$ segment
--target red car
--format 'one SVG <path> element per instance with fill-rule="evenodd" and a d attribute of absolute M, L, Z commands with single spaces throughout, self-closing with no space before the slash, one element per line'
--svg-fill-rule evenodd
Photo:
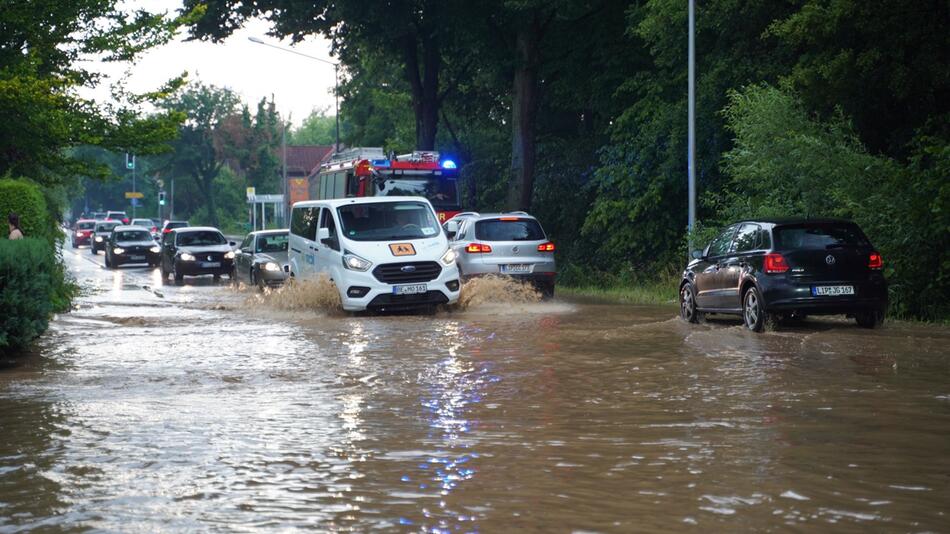
<path fill-rule="evenodd" d="M 80 219 L 73 225 L 71 236 L 72 247 L 77 248 L 81 245 L 89 245 L 91 237 L 97 221 L 94 219 Z"/>
<path fill-rule="evenodd" d="M 123 224 L 129 224 L 129 219 L 124 211 L 108 211 L 105 220 L 108 221 L 117 221 Z"/>

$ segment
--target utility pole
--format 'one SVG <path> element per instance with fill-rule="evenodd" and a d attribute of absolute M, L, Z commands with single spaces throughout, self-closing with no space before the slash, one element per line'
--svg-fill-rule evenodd
<path fill-rule="evenodd" d="M 282 188 L 283 198 L 281 214 L 281 222 L 283 226 L 288 226 L 287 220 L 289 201 L 289 187 L 287 175 L 287 154 L 286 133 L 287 125 L 284 121 L 282 132 Z"/>
<path fill-rule="evenodd" d="M 174 220 L 174 200 L 175 196 L 174 189 L 174 175 L 170 179 L 170 199 L 169 216 L 169 220 Z"/>
<path fill-rule="evenodd" d="M 689 32 L 688 45 L 688 189 L 688 230 L 689 234 L 688 245 L 688 254 L 691 254 L 693 246 L 692 240 L 695 229 L 696 217 L 695 149 L 695 13 L 694 0 L 689 0 L 688 9 Z"/>

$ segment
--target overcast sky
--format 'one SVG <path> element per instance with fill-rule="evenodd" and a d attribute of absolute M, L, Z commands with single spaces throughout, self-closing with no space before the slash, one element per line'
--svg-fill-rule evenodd
<path fill-rule="evenodd" d="M 198 41 L 184 41 L 188 36 L 184 33 L 168 44 L 151 50 L 142 55 L 135 64 L 102 64 L 98 70 L 116 79 L 128 70 L 127 89 L 134 92 L 143 92 L 156 89 L 169 79 L 185 71 L 189 73 L 189 80 L 199 80 L 203 83 L 229 87 L 242 97 L 253 109 L 261 98 L 273 95 L 278 109 L 284 118 L 289 116 L 297 126 L 315 108 L 334 113 L 334 69 L 331 65 L 251 42 L 247 38 L 253 36 L 275 45 L 290 47 L 289 41 L 285 42 L 265 36 L 270 23 L 255 19 L 222 43 L 216 44 Z M 292 47 L 299 52 L 332 61 L 329 41 L 315 36 Z M 152 12 L 174 12 L 182 6 L 180 0 L 135 0 L 124 3 L 129 6 L 147 9 Z M 97 100 L 109 99 L 109 82 L 105 82 L 92 93 Z"/>

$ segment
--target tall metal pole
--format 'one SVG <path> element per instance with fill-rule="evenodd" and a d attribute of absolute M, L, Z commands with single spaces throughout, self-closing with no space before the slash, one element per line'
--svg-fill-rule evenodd
<path fill-rule="evenodd" d="M 688 177 L 688 211 L 689 253 L 691 253 L 693 245 L 692 240 L 692 235 L 695 229 L 696 217 L 696 193 L 695 170 L 695 27 L 694 0 L 689 0 L 688 9 L 689 28 L 688 61 Z"/>
<path fill-rule="evenodd" d="M 287 173 L 287 154 L 286 133 L 287 125 L 284 121 L 282 133 L 282 163 L 283 204 L 281 212 L 281 221 L 282 225 L 287 226 L 289 201 L 289 187 Z"/>
<path fill-rule="evenodd" d="M 135 158 L 134 153 L 132 156 L 132 190 L 134 194 L 136 191 Z M 132 204 L 132 218 L 134 219 L 136 216 L 136 207 L 137 199 L 133 197 L 131 200 Z"/>
<path fill-rule="evenodd" d="M 174 220 L 174 202 L 175 194 L 174 189 L 175 191 L 174 184 L 174 176 L 172 176 L 170 180 L 170 201 L 169 216 L 169 220 Z"/>
<path fill-rule="evenodd" d="M 335 111 L 336 127 L 335 152 L 339 152 L 340 148 L 340 126 L 339 103 L 338 76 L 338 71 L 339 63 L 334 64 L 335 70 Z"/>

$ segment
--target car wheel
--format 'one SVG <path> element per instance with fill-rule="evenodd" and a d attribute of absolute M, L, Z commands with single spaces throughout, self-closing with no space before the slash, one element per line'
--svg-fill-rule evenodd
<path fill-rule="evenodd" d="M 744 295 L 743 300 L 743 319 L 746 327 L 755 332 L 760 332 L 773 329 L 776 321 L 774 316 L 765 311 L 763 302 L 760 294 L 754 286 L 748 289 Z"/>
<path fill-rule="evenodd" d="M 104 263 L 106 268 L 112 268 L 108 254 L 105 254 L 105 256 Z"/>
<path fill-rule="evenodd" d="M 883 310 L 873 310 L 866 312 L 862 312 L 855 314 L 855 319 L 858 325 L 863 328 L 868 328 L 870 329 L 877 328 L 883 325 L 884 318 L 884 314 Z"/>
<path fill-rule="evenodd" d="M 215 283 L 219 283 L 221 279 L 221 275 L 219 274 L 214 274 L 213 277 L 213 282 Z"/>
<path fill-rule="evenodd" d="M 680 294 L 680 315 L 683 320 L 689 323 L 700 323 L 702 314 L 696 308 L 695 291 L 691 283 L 686 283 L 681 287 Z"/>
<path fill-rule="evenodd" d="M 78 248 L 78 244 L 74 241 L 72 241 L 72 248 L 76 249 Z"/>
<path fill-rule="evenodd" d="M 183 275 L 178 273 L 177 270 L 173 264 L 173 268 L 172 272 L 175 283 L 179 285 L 183 283 L 183 279 L 184 277 Z"/>
<path fill-rule="evenodd" d="M 542 299 L 553 299 L 555 292 L 555 285 L 552 281 L 551 283 L 545 283 L 541 285 L 539 289 L 541 293 Z"/>

